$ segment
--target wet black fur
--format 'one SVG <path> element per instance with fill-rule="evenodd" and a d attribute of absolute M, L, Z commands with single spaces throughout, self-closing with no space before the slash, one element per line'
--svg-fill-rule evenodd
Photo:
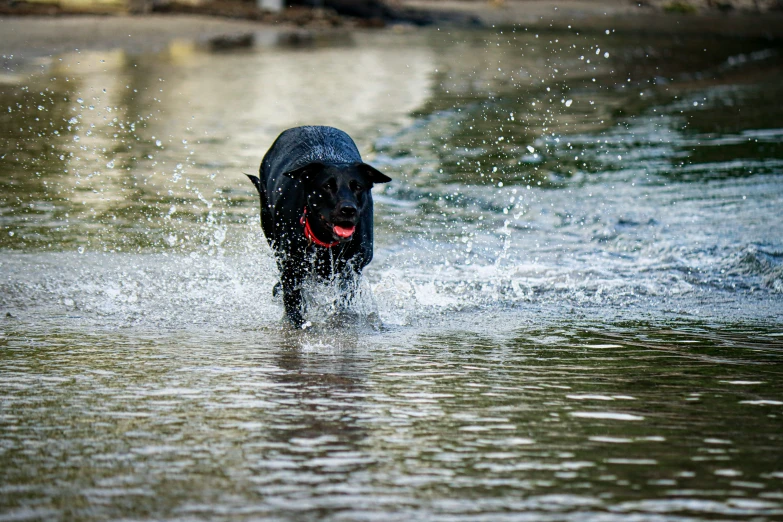
<path fill-rule="evenodd" d="M 391 179 L 363 162 L 354 143 L 346 133 L 331 127 L 308 126 L 289 129 L 281 133 L 264 157 L 259 170 L 259 177 L 248 175 L 258 190 L 261 202 L 261 225 L 267 240 L 274 251 L 280 273 L 286 315 L 294 326 L 301 327 L 304 323 L 301 284 L 310 275 L 326 282 L 336 277 L 347 291 L 349 281 L 353 280 L 373 258 L 373 204 L 371 190 L 374 183 L 386 183 Z M 326 243 L 340 241 L 336 246 L 326 249 L 307 240 L 301 220 L 305 207 L 313 232 L 318 239 Z M 333 233 L 333 224 L 357 227 L 349 239 L 340 238 Z"/>

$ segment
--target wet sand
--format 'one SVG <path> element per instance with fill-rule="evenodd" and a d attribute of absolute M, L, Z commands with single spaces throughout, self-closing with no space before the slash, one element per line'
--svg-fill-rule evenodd
<path fill-rule="evenodd" d="M 604 31 L 608 29 L 618 32 L 630 32 L 648 34 L 711 35 L 731 37 L 783 39 L 783 11 L 760 13 L 735 10 L 731 12 L 706 11 L 684 14 L 671 13 L 643 5 L 650 2 L 631 2 L 627 0 L 509 0 L 493 2 L 484 2 L 465 0 L 401 0 L 405 7 L 434 10 L 451 10 L 473 15 L 486 25 L 505 26 L 521 26 L 537 30 L 557 30 Z"/>
<path fill-rule="evenodd" d="M 207 42 L 214 38 L 254 34 L 256 44 L 273 43 L 290 33 L 352 30 L 344 27 L 331 29 L 299 28 L 292 25 L 263 23 L 256 21 L 194 15 L 170 14 L 146 15 L 0 16 L 0 54 L 5 62 L 38 56 L 49 56 L 76 50 L 121 48 L 133 52 L 154 52 L 165 48 L 171 41 L 179 39 Z M 532 30 L 555 30 L 606 31 L 683 35 L 692 34 L 709 34 L 714 36 L 778 39 L 783 38 L 783 12 L 758 13 L 736 12 L 729 13 L 703 12 L 695 14 L 674 14 L 639 6 L 624 0 L 508 0 L 501 2 L 442 0 L 400 0 L 397 5 L 425 10 L 459 12 L 472 15 L 488 26 L 522 26 Z"/>
<path fill-rule="evenodd" d="M 32 16 L 0 18 L 0 53 L 7 61 L 12 54 L 16 59 L 52 55 L 79 50 L 118 48 L 137 53 L 161 51 L 173 40 L 207 41 L 216 37 L 254 33 L 257 40 L 274 39 L 286 29 L 251 21 L 188 15 L 142 15 L 138 16 L 110 15 L 79 15 L 50 17 Z"/>

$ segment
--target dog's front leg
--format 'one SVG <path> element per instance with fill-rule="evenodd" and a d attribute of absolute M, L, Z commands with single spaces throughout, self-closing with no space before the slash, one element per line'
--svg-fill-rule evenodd
<path fill-rule="evenodd" d="M 301 328 L 305 322 L 303 316 L 303 303 L 301 286 L 304 278 L 300 270 L 294 269 L 290 267 L 286 267 L 282 273 L 282 277 L 283 301 L 286 314 L 289 320 L 295 328 Z"/>

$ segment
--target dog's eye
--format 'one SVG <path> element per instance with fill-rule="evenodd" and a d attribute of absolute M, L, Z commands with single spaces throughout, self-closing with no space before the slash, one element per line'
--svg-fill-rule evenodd
<path fill-rule="evenodd" d="M 329 179 L 323 184 L 323 188 L 328 191 L 334 191 L 336 188 L 336 183 L 334 179 Z"/>
<path fill-rule="evenodd" d="M 356 181 L 351 181 L 350 184 L 351 191 L 358 192 L 364 189 L 363 188 L 361 184 L 360 184 Z"/>

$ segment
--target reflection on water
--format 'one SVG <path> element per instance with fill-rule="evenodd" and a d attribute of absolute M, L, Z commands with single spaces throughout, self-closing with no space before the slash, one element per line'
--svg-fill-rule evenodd
<path fill-rule="evenodd" d="M 349 330 L 302 336 L 271 331 L 203 333 L 141 329 L 102 331 L 59 331 L 51 325 L 7 327 L 3 355 L 3 504 L 10 517 L 103 519 L 124 516 L 161 519 L 193 516 L 224 519 L 266 516 L 300 520 L 392 518 L 489 520 L 525 514 L 533 519 L 625 519 L 632 513 L 664 514 L 671 520 L 758 518 L 771 521 L 781 514 L 780 421 L 780 337 L 728 326 L 722 333 L 696 325 L 680 330 L 660 329 L 639 324 L 609 328 L 563 321 L 545 326 L 508 326 L 519 318 L 505 314 L 487 321 L 464 321 L 461 329 L 392 332 L 370 336 Z"/>
<path fill-rule="evenodd" d="M 269 47 L 217 55 L 181 41 L 160 55 L 86 51 L 53 58 L 45 67 L 9 69 L 0 86 L 0 322 L 0 520 L 74 519 L 463 520 L 775 520 L 783 516 L 782 440 L 783 254 L 778 218 L 783 212 L 783 157 L 780 103 L 781 49 L 767 41 L 660 41 L 608 34 L 416 31 L 357 34 L 303 48 Z M 368 159 L 396 180 L 376 191 L 376 260 L 369 267 L 354 318 L 320 321 L 308 332 L 292 332 L 281 320 L 283 307 L 270 296 L 276 268 L 259 230 L 257 201 L 242 172 L 253 172 L 278 131 L 300 123 L 333 124 L 351 133 Z M 329 289 L 315 299 L 329 310 Z"/>
<path fill-rule="evenodd" d="M 423 103 L 428 90 L 433 57 L 430 48 L 420 46 L 324 47 L 305 51 L 294 49 L 262 50 L 254 54 L 209 54 L 176 44 L 170 52 L 152 56 L 129 56 L 122 52 L 83 52 L 58 58 L 44 74 L 32 74 L 29 84 L 7 86 L 2 90 L 3 106 L 9 109 L 0 122 L 3 142 L 2 183 L 15 193 L 3 196 L 4 231 L 0 245 L 17 249 L 54 248 L 64 243 L 90 250 L 131 250 L 162 247 L 166 243 L 185 243 L 219 221 L 246 221 L 251 211 L 242 172 L 255 172 L 266 149 L 283 128 L 305 123 L 334 125 L 365 138 L 365 150 L 383 129 L 410 121 L 408 114 Z M 241 198 L 242 208 L 232 209 L 235 197 Z"/>

